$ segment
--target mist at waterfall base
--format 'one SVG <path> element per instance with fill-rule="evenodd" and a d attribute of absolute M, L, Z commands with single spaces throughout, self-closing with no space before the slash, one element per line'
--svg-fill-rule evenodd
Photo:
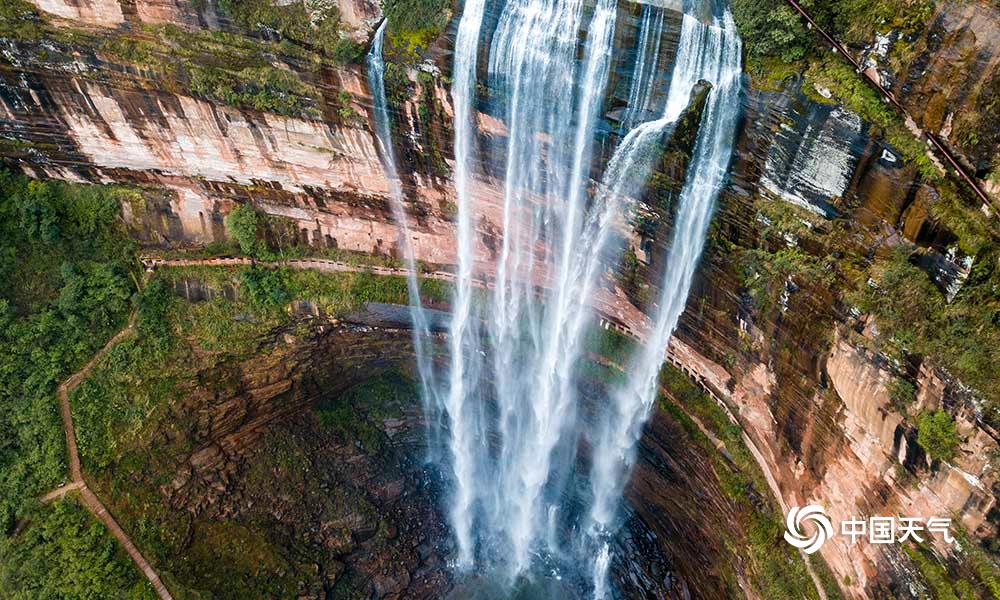
<path fill-rule="evenodd" d="M 467 0 L 457 29 L 451 95 L 454 109 L 457 267 L 445 368 L 436 369 L 428 354 L 427 325 L 415 276 L 409 282 L 417 363 L 432 444 L 440 443 L 442 452 L 431 452 L 448 485 L 445 507 L 454 537 L 455 598 L 551 598 L 616 596 L 608 571 L 616 560 L 629 560 L 616 545 L 622 495 L 639 436 L 657 396 L 657 381 L 669 339 L 684 308 L 718 194 L 725 182 L 739 109 L 740 43 L 728 7 L 687 3 L 672 61 L 662 61 L 665 8 L 642 7 L 626 108 L 615 124 L 603 118 L 619 11 L 614 0 L 501 0 L 496 6 L 483 0 Z M 657 152 L 688 105 L 695 86 L 703 80 L 711 85 L 682 192 L 676 202 L 671 243 L 663 263 L 660 295 L 646 309 L 651 324 L 620 381 L 610 383 L 600 399 L 585 402 L 581 390 L 588 340 L 596 325 L 592 299 L 605 288 L 625 246 L 635 205 L 660 156 Z M 391 183 L 393 214 L 400 227 L 400 247 L 413 274 L 415 262 L 394 152 L 382 78 L 383 21 L 368 60 L 382 160 Z M 502 239 L 489 265 L 476 256 L 478 185 L 486 185 L 481 161 L 496 161 L 502 181 Z M 479 148 L 475 114 L 488 111 L 508 126 L 503 148 Z M 590 185 L 596 138 L 617 144 L 595 187 Z M 473 285 L 480 275 L 493 277 L 496 284 L 484 293 Z M 482 83 L 492 92 L 489 102 L 476 96 Z"/>

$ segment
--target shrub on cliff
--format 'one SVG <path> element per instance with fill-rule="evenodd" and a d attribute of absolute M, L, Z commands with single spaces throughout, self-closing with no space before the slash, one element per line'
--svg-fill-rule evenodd
<path fill-rule="evenodd" d="M 918 422 L 918 443 L 931 458 L 937 460 L 948 460 L 954 457 L 957 449 L 961 441 L 956 431 L 955 423 L 951 416 L 944 410 L 939 410 L 935 412 L 928 412 L 921 415 Z"/>
<path fill-rule="evenodd" d="M 808 57 L 814 47 L 813 34 L 806 29 L 800 16 L 783 0 L 733 0 L 733 15 L 740 32 L 747 55 L 751 72 L 758 77 L 763 77 L 779 63 L 797 63 Z M 803 1 L 803 5 L 808 6 L 811 2 Z"/>
<path fill-rule="evenodd" d="M 394 46 L 414 52 L 428 47 L 444 30 L 448 22 L 450 3 L 443 0 L 389 0 L 384 3 L 384 11 L 389 23 L 388 32 Z"/>
<path fill-rule="evenodd" d="M 229 234 L 238 244 L 242 253 L 255 258 L 262 258 L 269 253 L 266 244 L 258 235 L 261 217 L 254 207 L 249 205 L 238 205 L 232 209 L 226 217 L 225 221 Z"/>
<path fill-rule="evenodd" d="M 916 388 L 913 383 L 901 377 L 896 377 L 889 385 L 889 394 L 894 407 L 903 410 L 915 401 L 916 397 Z"/>

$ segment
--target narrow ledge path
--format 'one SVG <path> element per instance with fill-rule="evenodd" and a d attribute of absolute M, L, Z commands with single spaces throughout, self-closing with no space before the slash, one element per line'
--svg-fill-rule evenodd
<path fill-rule="evenodd" d="M 96 363 L 108 353 L 110 349 L 132 332 L 135 324 L 137 313 L 133 312 L 126 326 L 108 341 L 84 366 L 60 385 L 58 389 L 60 408 L 69 459 L 71 482 L 53 490 L 41 497 L 42 502 L 50 502 L 64 497 L 71 492 L 78 491 L 84 505 L 108 530 L 119 542 L 126 552 L 150 583 L 161 600 L 174 600 L 151 565 L 120 526 L 98 497 L 88 486 L 84 479 L 77 445 L 69 396 L 70 392 L 84 380 Z"/>

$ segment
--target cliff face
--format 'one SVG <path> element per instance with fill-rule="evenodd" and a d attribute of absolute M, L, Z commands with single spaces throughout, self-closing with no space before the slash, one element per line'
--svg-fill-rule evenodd
<path fill-rule="evenodd" d="M 884 283 L 879 265 L 901 251 L 923 266 L 914 282 L 937 282 L 919 289 L 942 305 L 964 281 L 954 235 L 927 210 L 938 200 L 938 190 L 902 159 L 897 149 L 876 137 L 857 115 L 803 98 L 795 81 L 780 92 L 751 91 L 735 166 L 733 186 L 725 193 L 709 247 L 677 337 L 698 352 L 686 355 L 690 367 L 705 379 L 737 416 L 784 507 L 821 504 L 834 521 L 873 516 L 946 515 L 975 539 L 992 540 L 997 530 L 997 482 L 994 465 L 999 441 L 988 399 L 991 389 L 969 390 L 932 355 L 899 355 L 886 350 L 887 324 L 861 312 L 849 292 L 852 287 L 873 290 Z M 835 538 L 820 551 L 848 597 L 916 597 L 928 588 L 917 567 L 899 545 L 850 544 L 846 538 Z M 931 459 L 917 441 L 920 415 L 941 409 L 953 416 L 961 442 L 949 460 Z M 936 551 L 951 560 L 952 573 L 963 573 L 963 557 L 936 539 Z M 913 387 L 905 394 L 898 393 L 904 379 Z M 915 256 L 938 258 L 923 263 Z M 977 260 L 995 261 L 991 253 Z"/>
<path fill-rule="evenodd" d="M 857 48 L 859 55 L 865 56 L 870 70 L 886 83 L 914 116 L 919 126 L 944 138 L 960 153 L 973 172 L 983 179 L 990 179 L 997 167 L 997 149 L 1000 142 L 995 125 L 1000 115 L 994 99 L 998 91 L 997 77 L 1000 66 L 1000 13 L 995 6 L 983 3 L 936 2 L 926 28 L 910 39 L 897 39 L 891 35 L 881 41 L 873 40 L 864 48 Z M 985 182 L 996 192 L 996 179 Z"/>
<path fill-rule="evenodd" d="M 91 39 L 102 31 L 87 30 L 77 38 L 53 40 L 46 44 L 23 36 L 6 39 L 6 65 L 0 73 L 0 114 L 7 125 L 6 146 L 32 174 L 77 180 L 131 182 L 163 189 L 155 206 L 134 206 L 133 217 L 146 238 L 173 245 L 210 242 L 223 238 L 222 219 L 234 202 L 254 202 L 266 211 L 294 219 L 307 243 L 372 253 L 391 253 L 396 237 L 386 202 L 388 184 L 381 166 L 369 120 L 361 117 L 370 102 L 362 66 L 326 67 L 304 78 L 319 90 L 309 119 L 226 104 L 191 95 L 199 73 L 179 74 L 177 83 L 168 83 L 158 71 L 125 61 L 108 46 Z M 415 245 L 426 260 L 443 263 L 455 261 L 449 248 L 450 226 L 446 221 L 448 194 L 434 178 L 415 171 L 407 174 L 422 226 L 415 228 Z M 110 26 L 110 10 L 84 2 L 40 7 L 78 20 L 60 23 L 54 31 L 82 31 L 84 25 Z M 139 24 L 106 32 L 120 44 L 140 44 L 146 33 Z M 210 33 L 170 43 L 215 40 L 217 52 L 243 52 L 237 41 Z M 294 53 L 270 57 L 282 69 L 297 68 L 301 57 Z M 371 14 L 369 5 L 350 5 L 340 14 Z M 274 52 L 277 48 L 264 44 L 251 52 Z M 195 14 L 184 1 L 177 14 Z M 170 60 L 168 44 L 162 51 L 158 59 Z M 164 18 L 163 23 L 184 24 L 188 21 Z"/>
<path fill-rule="evenodd" d="M 251 340 L 256 350 L 242 356 L 227 354 L 192 359 L 175 371 L 177 378 L 158 390 L 179 389 L 175 397 L 154 395 L 163 408 L 148 416 L 138 428 L 145 442 L 132 443 L 125 434 L 113 460 L 103 468 L 87 465 L 110 509 L 143 547 L 174 594 L 206 594 L 216 597 L 337 597 L 438 598 L 449 588 L 447 534 L 439 506 L 440 484 L 420 458 L 426 452 L 424 422 L 414 388 L 404 371 L 413 359 L 409 333 L 313 319 L 306 314 Z M 191 296 L 198 303 L 220 291 L 188 280 L 199 292 Z M 142 396 L 141 383 L 127 392 Z"/>
<path fill-rule="evenodd" d="M 950 302 L 977 265 L 992 265 L 996 254 L 971 255 L 942 216 L 945 193 L 859 115 L 824 99 L 828 90 L 791 80 L 767 92 L 747 87 L 737 153 L 694 290 L 678 332 L 678 365 L 705 383 L 739 422 L 781 505 L 823 504 L 835 521 L 869 515 L 952 516 L 977 544 L 997 535 L 997 430 L 984 398 L 996 390 L 971 388 L 930 353 L 892 354 L 880 344 L 893 334 L 845 293 L 878 287 L 878 266 L 902 249 Z M 142 203 L 126 207 L 136 230 L 153 246 L 201 244 L 224 238 L 223 216 L 237 203 L 251 202 L 266 212 L 291 219 L 309 245 L 393 254 L 397 232 L 387 206 L 388 185 L 378 160 L 370 120 L 361 116 L 370 104 L 361 65 L 321 69 L 318 115 L 286 115 L 229 105 L 185 89 L 169 89 L 111 56 L 65 42 L 43 50 L 37 41 L 4 38 L 0 77 L 0 115 L 6 127 L 1 150 L 37 176 L 139 184 L 151 190 Z M 993 170 L 997 145 L 992 137 L 998 129 L 993 98 L 998 55 L 997 10 L 983 3 L 941 3 L 920 34 L 900 41 L 896 53 L 857 41 L 852 47 L 899 97 L 922 128 L 942 134 L 983 179 Z M 403 92 L 393 121 L 418 260 L 454 264 L 448 91 L 440 73 L 448 73 L 450 37 L 435 43 Z M 739 510 L 719 496 L 716 483 L 693 474 L 704 470 L 705 458 L 671 446 L 675 426 L 660 412 L 642 442 L 649 462 L 639 465 L 629 496 L 635 513 L 672 545 L 680 537 L 706 539 L 679 568 L 693 575 L 717 561 L 725 542 L 711 537 L 691 507 L 674 507 L 663 523 L 649 525 L 674 490 L 701 488 L 717 520 Z M 835 538 L 821 552 L 849 597 L 916 597 L 927 589 L 912 559 L 897 546 L 852 545 Z M 117 27 L 171 22 L 193 30 L 222 28 L 217 7 L 177 2 L 37 1 L 38 8 L 68 20 L 64 27 Z M 212 489 L 215 475 L 199 479 L 195 465 L 212 473 L 225 455 L 253 447 L 253 418 L 209 425 L 213 441 L 186 458 L 170 497 L 180 505 L 222 502 L 229 487 L 206 496 L 185 490 Z M 961 441 L 947 460 L 930 458 L 917 440 L 920 415 L 943 408 L 953 419 Z M 478 253 L 487 257 L 501 234 L 499 195 L 488 164 L 477 191 L 483 201 Z M 377 11 L 372 4 L 341 2 L 341 14 L 363 40 Z M 505 127 L 487 113 L 479 117 L 483 149 L 502 141 Z M 605 106 L 608 118 L 620 107 L 625 65 L 616 65 Z M 652 235 L 650 255 L 643 276 L 654 282 L 668 227 Z M 936 548 L 953 574 L 967 572 L 963 556 L 940 544 Z M 623 32 L 635 27 L 632 5 L 623 5 L 619 21 Z M 652 463 L 667 464 L 667 484 L 653 476 Z M 904 401 L 894 397 L 901 378 L 913 387 Z M 710 574 L 687 578 L 710 588 L 719 581 Z M 250 415 L 252 407 L 234 407 L 228 414 Z M 633 290 L 615 289 L 618 300 L 628 299 Z M 685 548 L 673 545 L 667 555 L 683 556 Z M 669 227 L 669 210 L 658 217 Z M 632 43 L 625 32 L 616 43 Z"/>

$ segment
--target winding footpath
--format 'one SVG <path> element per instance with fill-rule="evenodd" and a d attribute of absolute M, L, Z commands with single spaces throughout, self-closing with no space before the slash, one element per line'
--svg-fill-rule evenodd
<path fill-rule="evenodd" d="M 58 393 L 64 432 L 69 458 L 71 482 L 56 489 L 42 496 L 41 501 L 48 502 L 63 498 L 67 493 L 78 491 L 84 505 L 108 530 L 121 544 L 125 551 L 148 580 L 159 597 L 164 600 L 174 600 L 155 571 L 97 496 L 88 486 L 83 476 L 72 416 L 69 393 L 84 380 L 97 362 L 106 355 L 109 350 L 133 331 L 137 314 L 133 312 L 126 327 L 113 336 L 82 368 L 71 376 L 59 386 Z"/>

